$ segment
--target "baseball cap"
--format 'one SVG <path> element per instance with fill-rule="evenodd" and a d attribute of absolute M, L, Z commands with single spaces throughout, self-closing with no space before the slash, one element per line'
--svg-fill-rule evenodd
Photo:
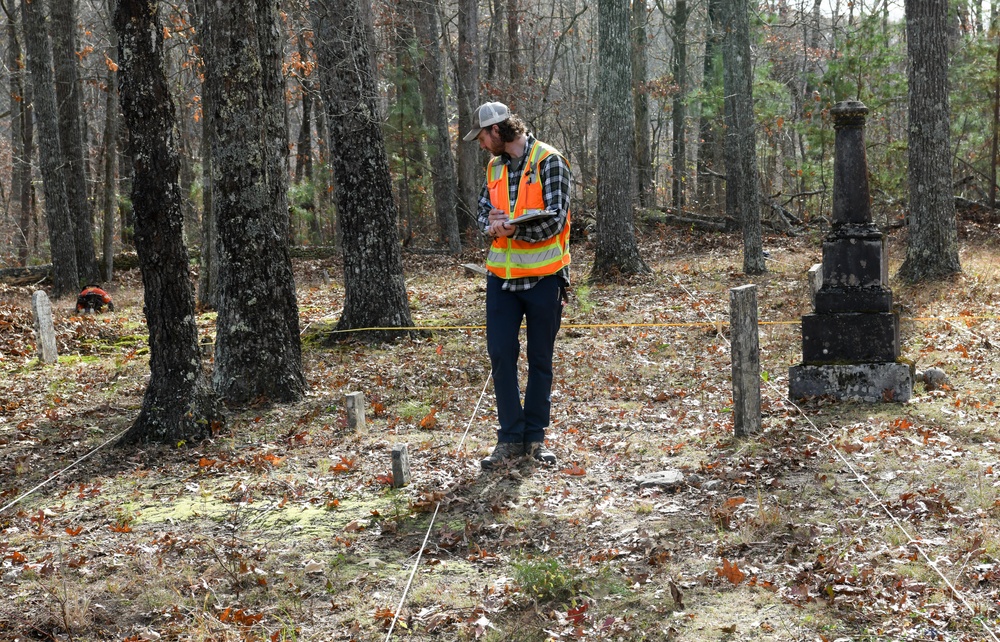
<path fill-rule="evenodd" d="M 479 107 L 473 115 L 473 129 L 468 132 L 464 137 L 464 141 L 472 141 L 476 139 L 482 129 L 507 120 L 511 115 L 509 109 L 505 104 L 498 102 L 487 102 Z"/>

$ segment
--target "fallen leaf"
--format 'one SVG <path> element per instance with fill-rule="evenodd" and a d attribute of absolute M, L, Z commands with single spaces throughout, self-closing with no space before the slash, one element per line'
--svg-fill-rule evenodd
<path fill-rule="evenodd" d="M 731 563 L 724 557 L 722 567 L 717 567 L 716 571 L 719 577 L 723 577 L 725 578 L 735 585 L 739 584 L 745 577 L 745 573 L 741 571 L 736 563 Z"/>
<path fill-rule="evenodd" d="M 344 530 L 349 533 L 363 531 L 366 527 L 364 523 L 359 520 L 354 520 L 346 526 Z"/>
<path fill-rule="evenodd" d="M 436 415 L 437 411 L 437 407 L 432 407 L 429 412 L 420 422 L 420 428 L 429 430 L 434 428 L 437 423 Z"/>
<path fill-rule="evenodd" d="M 672 598 L 677 606 L 679 610 L 686 610 L 682 600 L 683 596 L 682 593 L 673 580 L 668 580 L 668 585 Z"/>
<path fill-rule="evenodd" d="M 574 464 L 559 471 L 564 474 L 572 476 L 586 476 L 586 470 L 578 465 Z"/>

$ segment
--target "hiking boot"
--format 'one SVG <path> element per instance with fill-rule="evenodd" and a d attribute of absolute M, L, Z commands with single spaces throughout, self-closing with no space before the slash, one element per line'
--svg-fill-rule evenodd
<path fill-rule="evenodd" d="M 499 465 L 504 461 L 512 459 L 524 455 L 525 451 L 524 444 L 513 442 L 499 442 L 489 456 L 481 460 L 481 468 L 484 470 L 490 470 Z"/>
<path fill-rule="evenodd" d="M 552 451 L 545 447 L 544 442 L 532 442 L 526 445 L 527 453 L 533 458 L 541 463 L 550 465 L 555 464 L 557 460 L 556 456 Z"/>

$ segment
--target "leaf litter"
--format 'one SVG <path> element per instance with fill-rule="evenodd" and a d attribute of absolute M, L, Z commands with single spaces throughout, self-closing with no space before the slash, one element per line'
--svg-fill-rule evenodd
<path fill-rule="evenodd" d="M 203 443 L 101 451 L 0 515 L 0 628 L 9 639 L 140 640 L 379 640 L 395 618 L 395 636 L 415 639 L 802 640 L 983 640 L 1000 619 L 1000 439 L 997 432 L 995 317 L 990 305 L 1000 290 L 992 248 L 968 236 L 962 251 L 966 274 L 946 284 L 912 287 L 891 283 L 903 310 L 903 355 L 948 372 L 948 386 L 931 392 L 920 387 L 908 404 L 861 405 L 812 400 L 798 408 L 786 401 L 787 369 L 801 358 L 797 320 L 810 310 L 804 275 L 820 251 L 802 239 L 769 238 L 770 273 L 750 280 L 740 273 L 739 238 L 661 228 L 642 244 L 655 274 L 611 285 L 583 285 L 591 248 L 577 243 L 574 293 L 557 346 L 550 445 L 560 460 L 553 468 L 522 462 L 482 475 L 477 462 L 493 445 L 496 418 L 490 387 L 474 417 L 489 371 L 482 329 L 439 330 L 390 345 L 319 347 L 343 302 L 343 287 L 320 278 L 341 268 L 335 260 L 296 263 L 309 393 L 296 405 L 252 408 L 235 414 L 229 431 Z M 60 364 L 41 367 L 34 358 L 29 289 L 0 287 L 0 505 L 4 505 L 129 425 L 138 411 L 148 371 L 139 279 L 133 271 L 118 281 L 113 315 L 76 317 L 67 301 L 54 303 Z M 741 441 L 732 437 L 732 392 L 729 378 L 728 289 L 751 281 L 759 285 L 763 433 Z M 408 289 L 414 320 L 420 326 L 481 326 L 485 287 L 448 258 L 407 256 Z M 409 444 L 412 484 L 393 489 L 389 453 L 395 443 Z M 342 397 L 363 390 L 369 423 L 362 434 L 348 431 Z M 397 614 L 398 603 L 435 507 L 439 512 L 407 599 Z M 680 471 L 684 482 L 674 487 L 640 486 L 638 476 L 665 470 Z M 214 335 L 214 314 L 198 316 L 202 337 Z"/>

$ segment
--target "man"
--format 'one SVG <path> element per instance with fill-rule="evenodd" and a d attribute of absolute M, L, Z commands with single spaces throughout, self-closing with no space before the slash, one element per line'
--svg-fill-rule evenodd
<path fill-rule="evenodd" d="M 473 129 L 463 138 L 467 141 L 478 140 L 481 147 L 494 155 L 487 167 L 485 184 L 479 199 L 478 220 L 485 233 L 493 238 L 487 259 L 487 347 L 492 364 L 499 425 L 496 448 L 480 462 L 483 470 L 490 470 L 507 460 L 526 454 L 543 463 L 554 464 L 557 457 L 544 445 L 545 429 L 549 426 L 554 342 L 561 323 L 562 308 L 569 282 L 569 213 L 571 174 L 567 161 L 558 151 L 527 133 L 524 122 L 501 102 L 488 102 L 475 112 Z M 522 406 L 518 381 L 519 331 L 522 319 L 526 319 L 528 377 Z"/>

